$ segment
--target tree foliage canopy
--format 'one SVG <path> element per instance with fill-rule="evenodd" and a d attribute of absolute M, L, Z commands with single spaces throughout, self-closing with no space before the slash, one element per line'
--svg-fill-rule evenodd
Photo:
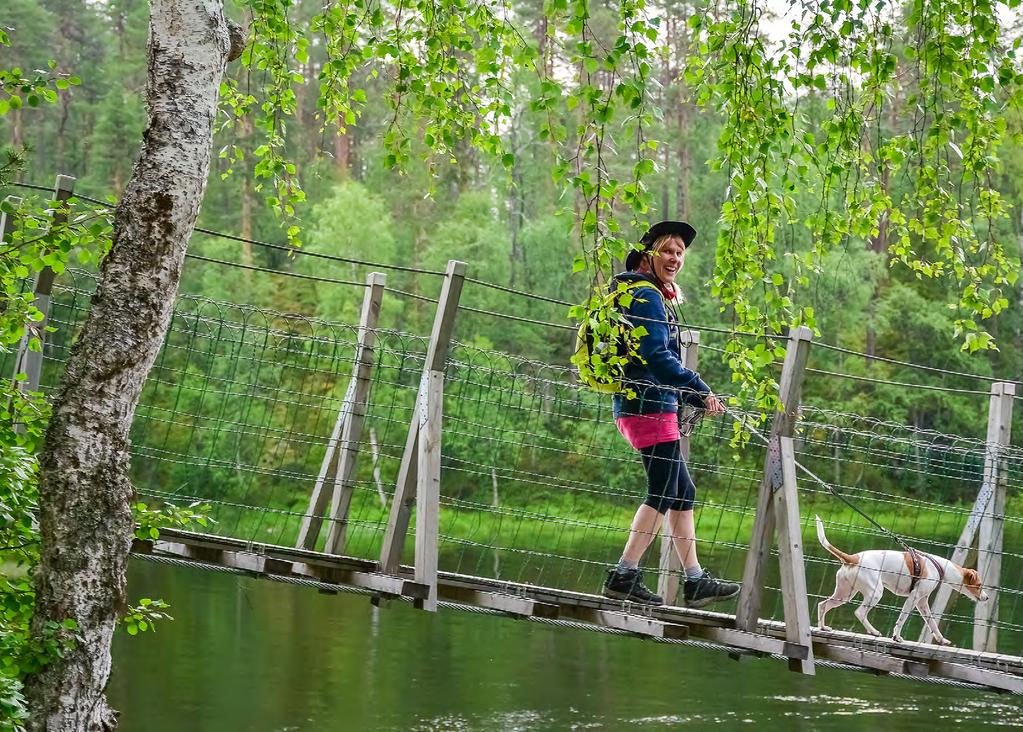
<path fill-rule="evenodd" d="M 430 173 L 466 149 L 482 150 L 512 170 L 517 158 L 507 134 L 527 96 L 529 111 L 539 117 L 537 136 L 550 145 L 554 181 L 576 218 L 576 270 L 589 270 L 595 283 L 602 283 L 633 240 L 622 232 L 650 219 L 653 201 L 649 184 L 659 165 L 657 122 L 688 96 L 721 124 L 710 168 L 724 172 L 727 188 L 721 205 L 712 293 L 738 330 L 771 335 L 798 324 L 818 325 L 814 306 L 806 296 L 833 255 L 858 242 L 873 249 L 886 263 L 945 289 L 955 335 L 968 352 L 997 347 L 986 321 L 1007 307 L 1019 264 L 998 182 L 1000 150 L 1023 97 L 1018 37 L 1008 35 L 1000 14 L 1011 14 L 1018 2 L 960 1 L 893 3 L 844 0 L 782 6 L 790 31 L 772 38 L 764 22 L 774 9 L 763 2 L 649 4 L 640 0 L 603 3 L 557 0 L 542 7 L 542 33 L 533 38 L 523 32 L 533 8 L 452 1 L 389 5 L 363 1 L 329 3 L 305 24 L 296 21 L 291 1 L 249 2 L 254 41 L 243 62 L 270 78 L 261 102 L 228 84 L 228 102 L 237 115 L 253 112 L 266 141 L 256 148 L 255 177 L 273 186 L 270 203 L 288 218 L 304 195 L 286 149 L 287 125 L 307 77 L 296 71 L 323 37 L 317 104 L 323 126 L 345 132 L 366 110 L 368 80 L 390 74 L 384 164 L 404 169 L 417 148 Z M 728 347 L 730 367 L 742 387 L 756 389 L 770 407 L 771 383 L 762 376 L 780 351 L 770 339 L 757 347 L 734 338 Z M 664 59 L 663 77 L 684 76 L 680 99 L 666 99 L 657 74 L 658 58 Z M 663 31 L 673 18 L 685 21 L 670 40 Z"/>
<path fill-rule="evenodd" d="M 599 301 L 610 275 L 648 222 L 684 216 L 702 232 L 685 276 L 687 288 L 710 285 L 684 309 L 691 321 L 759 335 L 755 340 L 732 336 L 724 345 L 725 362 L 703 367 L 720 392 L 729 380 L 768 411 L 776 406 L 771 370 L 783 351 L 777 337 L 799 323 L 816 328 L 828 341 L 910 360 L 1008 375 L 1020 373 L 1019 206 L 1023 201 L 1022 82 L 1019 0 L 911 0 L 905 3 L 827 0 L 818 3 L 680 0 L 523 0 L 519 3 L 407 0 L 245 0 L 230 8 L 251 34 L 241 66 L 224 79 L 218 167 L 209 187 L 204 222 L 255 239 L 285 234 L 289 243 L 426 269 L 442 269 L 446 258 L 465 257 L 474 277 L 579 303 Z M 14 2 L 14 28 L 0 31 L 0 129 L 11 143 L 0 177 L 42 181 L 58 170 L 78 175 L 80 190 L 118 194 L 124 187 L 143 126 L 145 0 Z M 109 206 L 79 207 L 63 226 L 50 228 L 53 201 L 27 198 L 5 206 L 19 224 L 0 252 L 0 342 L 9 353 L 39 318 L 23 281 L 46 267 L 94 266 L 109 244 Z M 193 252 L 283 274 L 275 279 L 236 279 L 210 267 L 186 270 L 184 289 L 214 298 L 246 300 L 334 319 L 352 319 L 358 303 L 343 292 L 286 278 L 320 266 L 279 251 L 196 235 Z M 32 565 L 34 448 L 47 412 L 42 398 L 8 389 L 0 447 L 0 543 L 4 558 Z M 810 387 L 841 409 L 878 408 L 883 418 L 975 432 L 978 417 L 950 403 L 880 385 L 868 393 L 845 385 Z M 62 643 L 34 646 L 24 631 L 31 605 L 26 582 L 3 576 L 5 658 L 20 659 L 0 669 L 0 703 L 13 719 L 20 715 L 15 681 Z M 518 322 L 466 326 L 466 339 L 480 345 L 566 362 L 571 347 Z M 471 304 L 547 323 L 565 318 L 560 305 L 488 293 Z M 412 328 L 429 315 L 416 303 L 391 305 Z M 844 368 L 899 378 L 899 367 L 857 362 Z M 391 283 L 414 294 L 428 287 L 410 273 Z"/>

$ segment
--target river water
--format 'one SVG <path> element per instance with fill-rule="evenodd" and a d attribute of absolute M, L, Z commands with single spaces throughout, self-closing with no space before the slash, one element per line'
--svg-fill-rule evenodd
<path fill-rule="evenodd" d="M 789 672 L 783 663 L 766 659 L 732 660 L 722 653 L 450 610 L 433 615 L 399 602 L 378 610 L 363 596 L 321 594 L 308 588 L 134 560 L 130 568 L 130 597 L 160 597 L 169 603 L 175 620 L 162 623 L 155 632 L 130 637 L 119 631 L 114 646 L 114 669 L 109 691 L 114 706 L 122 711 L 122 732 L 337 730 L 449 731 L 742 729 L 813 730 L 942 730 L 976 726 L 1023 727 L 1023 700 L 1015 697 L 822 668 L 815 679 Z"/>

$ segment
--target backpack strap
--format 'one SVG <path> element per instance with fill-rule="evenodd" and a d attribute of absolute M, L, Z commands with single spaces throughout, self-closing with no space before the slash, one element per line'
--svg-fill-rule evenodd
<path fill-rule="evenodd" d="M 619 281 L 610 292 L 614 295 L 619 296 L 622 294 L 629 293 L 644 287 L 647 287 L 655 291 L 662 301 L 665 301 L 664 296 L 659 287 L 654 283 L 644 279 L 627 281 Z M 621 284 L 625 284 L 624 292 L 618 292 L 618 288 Z"/>

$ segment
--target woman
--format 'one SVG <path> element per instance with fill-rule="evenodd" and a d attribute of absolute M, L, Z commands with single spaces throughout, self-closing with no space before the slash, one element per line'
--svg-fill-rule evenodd
<path fill-rule="evenodd" d="M 675 549 L 685 573 L 684 595 L 687 606 L 698 607 L 737 595 L 740 585 L 719 580 L 702 568 L 697 557 L 694 515 L 695 488 L 681 454 L 678 414 L 680 401 L 704 410 L 709 415 L 723 415 L 724 406 L 697 374 L 683 366 L 674 303 L 681 299 L 675 282 L 697 232 L 686 222 L 663 221 L 652 227 L 640 241 L 644 248 L 630 252 L 626 260 L 627 271 L 616 278 L 619 282 L 644 281 L 650 284 L 631 290 L 633 297 L 627 312 L 634 326 L 644 326 L 647 332 L 639 340 L 639 359 L 632 359 L 625 370 L 626 382 L 635 393 L 634 399 L 618 393 L 614 397 L 614 414 L 619 431 L 641 455 L 648 482 L 648 496 L 635 515 L 628 540 L 618 565 L 610 570 L 602 592 L 607 597 L 654 605 L 663 604 L 663 599 L 644 586 L 639 561 L 659 531 L 663 519 L 667 520 Z"/>

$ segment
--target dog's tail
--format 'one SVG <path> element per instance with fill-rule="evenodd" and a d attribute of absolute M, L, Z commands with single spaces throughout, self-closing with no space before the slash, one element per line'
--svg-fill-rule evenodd
<path fill-rule="evenodd" d="M 858 557 L 855 555 L 850 555 L 835 547 L 829 542 L 825 535 L 824 526 L 820 517 L 815 515 L 818 540 L 825 549 L 844 564 L 849 565 L 858 565 Z"/>

